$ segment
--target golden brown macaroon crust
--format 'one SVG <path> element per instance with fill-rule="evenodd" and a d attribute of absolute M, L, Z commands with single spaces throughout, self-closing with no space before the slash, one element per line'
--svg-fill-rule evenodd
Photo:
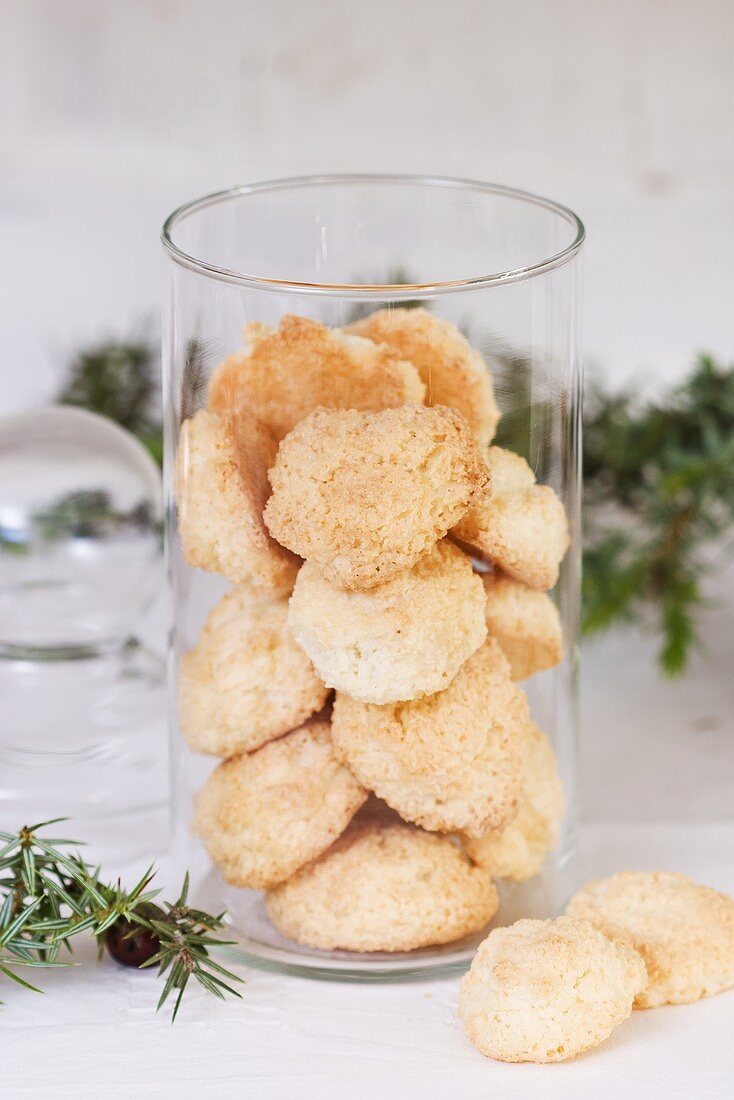
<path fill-rule="evenodd" d="M 368 812 L 364 818 L 359 814 L 329 850 L 266 896 L 269 918 L 284 936 L 307 946 L 328 950 L 397 952 L 450 942 L 483 929 L 497 911 L 498 895 L 489 875 L 473 865 L 461 848 L 450 840 Z"/>
<path fill-rule="evenodd" d="M 265 521 L 274 539 L 319 567 L 325 578 L 338 587 L 361 591 L 386 582 L 401 570 L 410 568 L 436 544 L 466 511 L 475 493 L 485 485 L 488 474 L 473 436 L 460 414 L 447 408 L 408 405 L 376 413 L 319 409 L 298 424 L 281 443 L 275 464 L 268 474 L 274 490 L 265 510 Z"/>
<path fill-rule="evenodd" d="M 645 967 L 637 952 L 604 936 L 588 921 L 561 917 L 555 920 L 520 920 L 507 927 L 494 929 L 481 945 L 461 984 L 459 996 L 459 1016 L 470 1040 L 487 1056 L 501 1061 L 549 1063 L 567 1060 L 601 1043 L 631 1014 L 634 996 L 645 986 Z"/>
<path fill-rule="evenodd" d="M 591 921 L 606 934 L 632 945 L 645 960 L 649 981 L 635 999 L 635 1008 L 648 1008 L 670 1003 L 689 1003 L 734 987 L 734 899 L 711 888 L 697 884 L 682 874 L 666 872 L 622 872 L 603 880 L 588 883 L 569 901 L 568 914 Z"/>
<path fill-rule="evenodd" d="M 332 717 L 332 736 L 336 755 L 366 788 L 385 801 L 405 819 L 432 830 L 481 836 L 489 828 L 500 828 L 509 822 L 517 811 L 528 745 L 527 728 L 529 717 L 525 696 L 510 679 L 509 667 L 496 642 L 490 638 L 468 659 L 445 691 L 410 702 L 377 706 L 358 702 L 337 692 Z"/>
<path fill-rule="evenodd" d="M 208 852 L 224 879 L 233 885 L 267 890 L 288 878 L 306 863 L 318 857 L 338 838 L 368 796 L 349 772 L 336 761 L 332 750 L 328 721 L 314 720 L 250 754 L 239 755 L 218 765 L 197 797 L 194 830 L 203 840 Z"/>
<path fill-rule="evenodd" d="M 386 344 L 415 365 L 426 387 L 426 404 L 452 407 L 462 413 L 482 445 L 486 447 L 494 437 L 500 414 L 496 404 L 490 371 L 482 356 L 473 348 L 453 322 L 439 318 L 422 308 L 394 308 L 380 310 L 354 323 L 345 330 L 368 338 L 379 344 Z"/>
<path fill-rule="evenodd" d="M 553 668 L 563 660 L 562 628 L 558 611 L 548 593 L 535 590 L 498 572 L 485 574 L 482 578 L 486 594 L 486 621 L 489 634 L 497 640 L 509 662 L 513 680 L 522 681 L 539 672 Z"/>
<path fill-rule="evenodd" d="M 194 751 L 226 757 L 252 750 L 298 726 L 322 708 L 330 692 L 316 676 L 310 661 L 294 640 L 287 624 L 287 601 L 244 586 L 228 592 L 209 614 L 196 646 L 181 658 L 179 669 L 179 721 L 184 738 Z"/>
<path fill-rule="evenodd" d="M 182 424 L 177 454 L 176 487 L 179 532 L 183 557 L 189 565 L 222 575 L 235 584 L 252 582 L 255 586 L 281 593 L 291 592 L 298 567 L 298 560 L 271 537 L 263 521 L 263 510 L 270 493 L 267 471 L 275 459 L 277 445 L 264 425 L 248 410 L 243 409 L 237 417 L 221 417 L 203 409 Z"/>
<path fill-rule="evenodd" d="M 388 346 L 377 346 L 371 341 L 330 329 L 315 320 L 286 314 L 276 330 L 258 323 L 246 325 L 243 331 L 244 348 L 223 361 L 210 378 L 208 390 L 208 407 L 215 412 L 226 413 L 244 406 L 254 410 L 278 442 L 316 407 L 359 409 L 371 412 L 408 403 L 423 403 L 425 388 L 415 367 Z"/>
<path fill-rule="evenodd" d="M 337 589 L 325 579 L 316 565 L 307 561 L 301 569 L 289 605 L 289 623 L 295 639 L 311 659 L 322 681 L 359 701 L 379 704 L 411 699 L 445 689 L 463 664 L 487 637 L 482 580 L 473 572 L 470 559 L 448 540 L 443 539 L 411 569 L 399 572 L 381 586 L 360 592 Z"/>
<path fill-rule="evenodd" d="M 569 546 L 568 522 L 562 503 L 550 487 L 536 484 L 535 476 L 529 465 L 521 456 L 497 447 L 490 447 L 487 453 L 487 464 L 492 477 L 484 490 L 476 494 L 470 507 L 452 531 L 452 535 L 460 544 L 530 588 L 544 590 L 552 588 L 558 580 L 560 564 Z"/>
<path fill-rule="evenodd" d="M 523 773 L 522 784 L 516 816 L 503 828 L 489 830 L 478 838 L 464 837 L 465 848 L 470 857 L 495 878 L 505 878 L 520 882 L 525 881 L 540 872 L 548 854 L 557 844 L 564 811 L 563 789 L 557 770 L 556 758 L 548 737 L 531 721 L 527 731 L 529 750 Z"/>

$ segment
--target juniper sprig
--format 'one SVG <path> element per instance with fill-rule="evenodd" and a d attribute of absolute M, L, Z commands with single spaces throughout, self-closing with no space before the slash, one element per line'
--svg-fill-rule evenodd
<path fill-rule="evenodd" d="M 100 958 L 106 949 L 119 962 L 140 968 L 158 966 L 158 974 L 167 976 L 157 1005 L 160 1009 L 174 990 L 177 994 L 171 1019 L 175 1019 L 188 982 L 193 977 L 204 989 L 222 999 L 226 993 L 241 996 L 229 983 L 242 980 L 212 959 L 211 949 L 231 943 L 215 936 L 224 926 L 224 913 L 215 916 L 187 905 L 188 874 L 176 902 L 159 905 L 154 900 L 160 891 L 147 889 L 155 873 L 151 866 L 131 890 L 103 881 L 100 868 L 93 868 L 78 854 L 74 840 L 46 836 L 41 830 L 63 819 L 57 819 L 22 828 L 16 833 L 0 833 L 0 975 L 29 989 L 39 991 L 17 972 L 19 968 L 64 965 L 58 958 L 62 947 L 71 953 L 73 937 L 85 932 L 96 938 Z"/>

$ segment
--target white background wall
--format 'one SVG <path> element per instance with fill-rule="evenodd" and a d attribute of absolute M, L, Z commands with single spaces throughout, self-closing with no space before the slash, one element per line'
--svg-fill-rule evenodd
<path fill-rule="evenodd" d="M 309 0 L 0 0 L 0 298 L 2 409 L 42 400 L 53 390 L 65 357 L 82 341 L 127 331 L 145 315 L 155 318 L 158 298 L 158 227 L 168 210 L 192 194 L 252 179 L 327 170 L 415 171 L 483 177 L 546 193 L 575 207 L 588 226 L 586 349 L 619 383 L 634 376 L 653 383 L 679 375 L 697 349 L 734 354 L 734 4 L 725 0 Z"/>
<path fill-rule="evenodd" d="M 327 170 L 420 171 L 483 177 L 547 193 L 576 208 L 588 225 L 585 338 L 589 354 L 619 383 L 634 377 L 653 387 L 680 375 L 700 347 L 734 359 L 734 2 L 714 0 L 247 0 L 0 0 L 0 412 L 46 399 L 57 385 L 63 361 L 83 341 L 121 333 L 157 313 L 159 276 L 158 231 L 165 213 L 193 194 L 252 179 Z M 732 618 L 730 577 L 723 578 L 701 628 L 707 648 L 688 679 L 662 692 L 649 651 L 625 635 L 591 646 L 585 665 L 585 807 L 593 817 L 714 819 L 730 812 Z"/>

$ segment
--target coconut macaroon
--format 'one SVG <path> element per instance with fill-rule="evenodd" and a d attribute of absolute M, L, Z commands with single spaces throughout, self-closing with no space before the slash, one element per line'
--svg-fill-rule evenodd
<path fill-rule="evenodd" d="M 400 822 L 383 821 L 373 815 L 358 815 L 338 840 L 322 856 L 266 895 L 267 912 L 277 929 L 285 936 L 307 946 L 328 950 L 397 952 L 450 942 L 483 929 L 498 909 L 498 895 L 490 876 L 472 864 L 464 852 L 448 838 L 430 834 Z"/>
<path fill-rule="evenodd" d="M 680 873 L 652 872 L 623 872 L 602 880 L 587 884 L 569 901 L 568 914 L 591 921 L 606 934 L 631 944 L 641 955 L 647 967 L 648 981 L 635 1000 L 635 1008 L 648 1008 L 670 1003 L 689 1003 L 734 987 L 734 899 L 711 888 L 697 884 Z"/>
<path fill-rule="evenodd" d="M 428 829 L 446 832 L 459 831 L 479 838 L 487 829 L 504 827 L 516 813 L 528 748 L 527 725 L 529 718 L 526 698 L 510 677 L 509 667 L 497 643 L 490 639 L 463 665 L 447 690 L 415 701 L 378 706 L 358 702 L 337 692 L 332 718 L 332 736 L 336 755 L 356 775 L 360 782 L 405 818 Z"/>
<path fill-rule="evenodd" d="M 254 409 L 278 442 L 301 420 L 317 407 L 346 408 L 374 411 L 398 406 L 407 402 L 420 404 L 424 401 L 425 388 L 415 367 L 389 346 L 378 346 L 369 340 L 328 328 L 316 321 L 286 314 L 277 330 L 258 323 L 246 325 L 243 331 L 244 345 L 242 350 L 224 360 L 211 376 L 208 389 L 208 406 L 213 411 L 225 413 L 244 406 Z"/>
<path fill-rule="evenodd" d="M 520 456 L 497 447 L 490 447 L 486 457 L 491 476 L 491 484 L 483 492 L 476 494 L 471 506 L 451 533 L 458 541 L 508 574 L 533 589 L 551 589 L 558 580 L 559 567 L 569 544 L 568 524 L 564 509 L 558 497 L 550 487 L 536 484 L 535 475 L 526 461 Z"/>
<path fill-rule="evenodd" d="M 563 658 L 562 630 L 558 610 L 549 596 L 500 573 L 493 573 L 482 576 L 486 595 L 486 621 L 490 635 L 497 640 L 510 665 L 512 678 L 517 681 L 524 680 L 538 672 L 555 667 Z"/>
<path fill-rule="evenodd" d="M 634 999 L 646 983 L 645 967 L 638 953 L 625 945 L 608 939 L 588 921 L 561 917 L 553 921 L 523 919 L 510 926 L 493 930 L 481 945 L 459 989 L 459 1016 L 471 1041 L 488 1057 L 509 1062 L 557 1062 L 569 1059 L 603 1042 L 615 1027 L 630 1016 Z"/>
<path fill-rule="evenodd" d="M 328 722 L 317 719 L 250 754 L 239 755 L 218 765 L 197 798 L 194 831 L 203 839 L 209 855 L 226 881 L 237 886 L 264 889 L 272 888 L 326 850 L 344 830 L 368 795 L 333 755 Z"/>
<path fill-rule="evenodd" d="M 245 751 L 251 751 L 299 725 L 323 707 L 329 692 L 325 685 L 318 679 L 307 656 L 295 642 L 287 625 L 287 600 L 259 593 L 248 586 L 230 591 L 209 614 L 197 645 L 181 657 L 179 673 L 179 714 L 181 730 L 189 746 L 195 751 L 226 757 Z"/>
<path fill-rule="evenodd" d="M 267 471 L 275 459 L 277 445 L 265 427 L 254 415 L 243 409 L 237 417 L 222 417 L 203 409 L 182 424 L 177 455 L 176 486 L 179 531 L 183 555 L 189 565 L 223 575 L 236 584 L 250 581 L 257 586 L 286 593 L 292 589 L 298 565 L 297 559 L 270 537 L 263 521 L 263 509 L 270 492 Z"/>
<path fill-rule="evenodd" d="M 469 558 L 448 540 L 442 540 L 411 569 L 401 571 L 381 586 L 362 592 L 335 589 L 312 563 L 306 562 L 300 571 L 289 606 L 288 621 L 296 641 L 306 651 L 323 683 L 362 702 L 380 704 L 413 699 L 445 689 L 465 662 L 485 640 L 487 632 L 484 591 L 480 577 L 473 572 Z"/>
<path fill-rule="evenodd" d="M 505 878 L 520 882 L 528 879 L 540 872 L 548 852 L 557 844 L 564 808 L 563 790 L 557 771 L 555 755 L 547 736 L 531 721 L 528 728 L 529 751 L 524 770 L 517 814 L 504 828 L 489 830 L 479 838 L 465 837 L 464 844 L 469 856 L 495 878 Z"/>
<path fill-rule="evenodd" d="M 325 577 L 338 587 L 361 591 L 386 582 L 401 570 L 412 567 L 462 517 L 477 490 L 483 487 L 489 475 L 472 432 L 461 415 L 449 408 L 406 405 L 376 413 L 318 409 L 297 425 L 281 443 L 274 467 L 268 472 L 273 491 L 265 510 L 265 521 L 272 535 L 284 546 L 317 565 Z"/>
<path fill-rule="evenodd" d="M 494 436 L 500 415 L 495 400 L 490 370 L 481 355 L 472 348 L 457 327 L 451 322 L 436 317 L 423 308 L 405 309 L 398 308 L 381 310 L 351 325 L 347 330 L 369 338 L 378 344 L 387 344 L 416 366 L 426 387 L 426 404 L 452 407 L 462 413 L 483 446 L 488 446 Z"/>

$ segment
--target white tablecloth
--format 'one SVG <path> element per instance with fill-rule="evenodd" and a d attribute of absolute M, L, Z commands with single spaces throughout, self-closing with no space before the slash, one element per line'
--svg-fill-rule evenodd
<path fill-rule="evenodd" d="M 159 986 L 153 975 L 121 969 L 108 959 L 95 968 L 93 946 L 87 945 L 78 956 L 90 965 L 38 975 L 47 994 L 39 996 L 3 983 L 0 1022 L 3 1049 L 0 1096 L 9 1100 L 193 1098 L 203 1096 L 265 1100 L 344 1100 L 348 1098 L 467 1100 L 482 1097 L 537 1097 L 588 1100 L 734 1096 L 734 991 L 697 1004 L 634 1013 L 603 1046 L 572 1062 L 552 1066 L 504 1065 L 484 1059 L 467 1041 L 456 1018 L 457 978 L 400 984 L 357 985 L 321 982 L 244 969 L 243 1000 L 220 1003 L 197 989 L 188 994 L 175 1026 L 153 1011 Z M 591 649 L 586 660 L 584 677 L 582 878 L 629 868 L 677 870 L 734 895 L 734 729 L 730 675 L 734 662 L 734 618 L 719 598 L 702 625 L 717 642 L 686 680 L 671 687 L 656 678 L 649 646 L 634 635 L 614 635 Z"/>
<path fill-rule="evenodd" d="M 159 984 L 152 975 L 126 970 L 107 960 L 95 969 L 91 945 L 80 954 L 89 965 L 43 975 L 44 997 L 3 985 L 1 1096 L 11 1100 L 69 1098 L 191 1098 L 203 1096 L 265 1100 L 322 1100 L 414 1098 L 551 1097 L 607 1100 L 684 1097 L 731 1098 L 734 1094 L 734 991 L 697 1004 L 634 1013 L 603 1046 L 572 1062 L 552 1066 L 504 1065 L 484 1059 L 467 1041 L 455 1015 L 458 978 L 399 984 L 357 985 L 306 980 L 240 968 L 247 982 L 241 1000 L 220 1004 L 199 990 L 188 995 L 175 1026 L 153 1010 Z M 590 825 L 585 832 L 584 858 L 597 874 L 622 867 L 674 867 L 734 894 L 734 823 L 686 825 Z"/>

